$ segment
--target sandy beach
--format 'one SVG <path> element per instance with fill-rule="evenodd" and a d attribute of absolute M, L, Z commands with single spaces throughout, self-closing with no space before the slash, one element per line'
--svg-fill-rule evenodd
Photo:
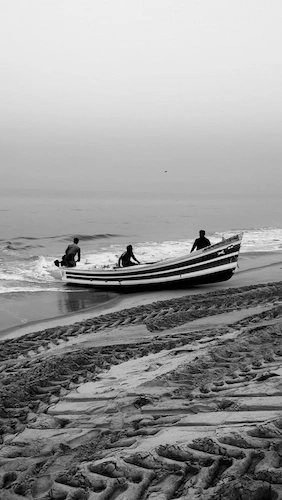
<path fill-rule="evenodd" d="M 4 500 L 38 499 L 51 500 L 191 500 L 239 500 L 282 499 L 282 259 L 279 254 L 244 259 L 240 256 L 239 267 L 230 281 L 191 289 L 124 295 L 94 309 L 3 332 L 0 355 L 1 390 L 0 419 L 0 498 Z"/>

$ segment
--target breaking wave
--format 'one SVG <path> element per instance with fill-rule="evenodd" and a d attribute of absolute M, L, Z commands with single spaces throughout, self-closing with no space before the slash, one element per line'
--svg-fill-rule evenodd
<path fill-rule="evenodd" d="M 81 241 L 85 242 L 89 242 L 97 240 L 103 240 L 116 238 L 121 236 L 121 235 L 109 233 L 100 233 L 102 234 L 86 235 L 66 235 L 42 237 L 19 237 L 11 238 L 10 240 L 0 239 L 0 250 L 5 251 L 23 251 L 35 249 L 44 248 L 48 245 L 48 240 L 53 241 L 62 242 L 71 242 L 75 236 Z"/>

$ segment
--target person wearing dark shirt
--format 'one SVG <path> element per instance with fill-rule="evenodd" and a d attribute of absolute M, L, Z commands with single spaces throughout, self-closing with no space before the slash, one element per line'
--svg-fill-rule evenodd
<path fill-rule="evenodd" d="M 191 251 L 192 253 L 195 249 L 198 250 L 202 249 L 208 246 L 210 246 L 211 243 L 210 242 L 205 236 L 205 232 L 204 230 L 200 230 L 199 233 L 199 238 L 196 239 L 191 249 Z"/>
<path fill-rule="evenodd" d="M 120 257 L 118 261 L 118 267 L 126 267 L 136 265 L 135 263 L 140 264 L 140 263 L 136 258 L 134 255 L 132 245 L 128 245 L 126 250 Z M 133 261 L 131 260 L 132 258 L 135 262 L 131 262 Z"/>
<path fill-rule="evenodd" d="M 73 243 L 68 246 L 65 253 L 64 260 L 66 266 L 69 267 L 75 267 L 77 262 L 81 261 L 80 260 L 80 248 L 78 245 L 79 240 L 78 238 L 74 238 Z M 75 262 L 75 257 L 77 254 L 77 259 Z"/>

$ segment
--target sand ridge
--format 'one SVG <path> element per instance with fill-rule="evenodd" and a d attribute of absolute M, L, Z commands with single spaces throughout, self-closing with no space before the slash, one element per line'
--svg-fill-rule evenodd
<path fill-rule="evenodd" d="M 282 282 L 228 289 L 158 302 L 102 315 L 69 325 L 56 327 L 1 342 L 0 363 L 0 411 L 1 433 L 0 464 L 0 499 L 111 500 L 242 499 L 255 500 L 282 497 Z"/>

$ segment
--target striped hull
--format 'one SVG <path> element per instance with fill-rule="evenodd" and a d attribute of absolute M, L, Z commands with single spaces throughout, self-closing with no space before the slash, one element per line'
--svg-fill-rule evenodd
<path fill-rule="evenodd" d="M 158 289 L 187 287 L 197 284 L 211 283 L 230 279 L 236 269 L 243 234 L 239 234 L 214 245 L 187 255 L 177 259 L 169 259 L 152 264 L 131 266 L 127 268 L 119 268 L 111 270 L 104 270 L 90 269 L 80 270 L 76 268 L 71 268 L 62 270 L 62 276 L 64 281 L 70 284 L 89 286 L 101 289 L 121 291 L 131 291 L 145 289 L 160 288 Z"/>

